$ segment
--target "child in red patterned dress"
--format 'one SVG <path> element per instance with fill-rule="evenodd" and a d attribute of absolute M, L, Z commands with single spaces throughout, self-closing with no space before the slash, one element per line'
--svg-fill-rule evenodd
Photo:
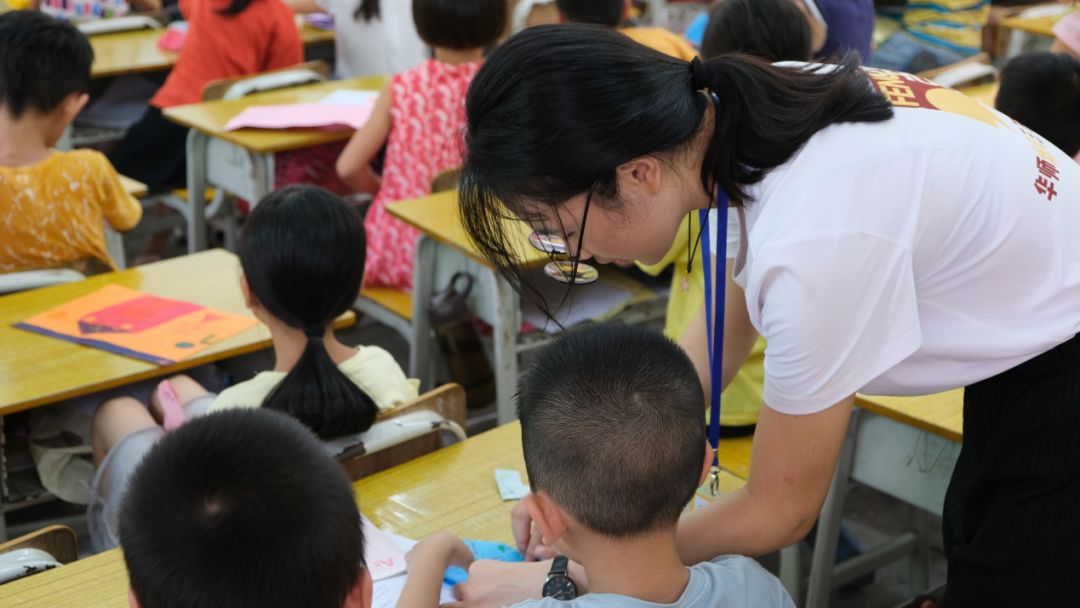
<path fill-rule="evenodd" d="M 432 179 L 442 172 L 460 165 L 463 157 L 464 101 L 468 86 L 481 65 L 484 48 L 494 43 L 506 24 L 506 3 L 502 0 L 413 0 L 413 14 L 420 37 L 434 48 L 434 57 L 419 66 L 396 75 L 381 94 L 370 119 L 351 139 L 338 159 L 336 166 L 339 177 L 358 191 L 376 194 L 365 221 L 368 242 L 365 284 L 410 290 L 412 283 L 413 254 L 418 235 L 415 230 L 389 215 L 386 208 L 387 203 L 430 195 Z M 385 143 L 386 153 L 381 179 L 368 165 Z"/>

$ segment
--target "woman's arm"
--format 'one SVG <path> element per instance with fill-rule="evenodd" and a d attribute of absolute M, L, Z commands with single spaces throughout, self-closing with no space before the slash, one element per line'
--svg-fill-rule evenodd
<path fill-rule="evenodd" d="M 682 517 L 677 531 L 680 551 L 685 564 L 695 564 L 725 554 L 759 555 L 785 547 L 802 539 L 814 524 L 826 496 L 846 433 L 854 400 L 853 395 L 820 412 L 798 416 L 779 413 L 766 406 L 762 408 L 754 438 L 750 479 L 744 487 Z"/>
<path fill-rule="evenodd" d="M 369 165 L 371 161 L 386 142 L 389 136 L 391 127 L 391 94 L 390 85 L 388 84 L 380 94 L 368 122 L 352 136 L 336 163 L 336 170 L 342 180 L 359 192 L 376 193 L 381 182 Z"/>

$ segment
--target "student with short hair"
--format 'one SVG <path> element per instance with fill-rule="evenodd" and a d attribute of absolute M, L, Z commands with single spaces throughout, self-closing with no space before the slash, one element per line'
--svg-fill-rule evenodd
<path fill-rule="evenodd" d="M 521 382 L 518 405 L 525 462 L 533 493 L 523 499 L 545 542 L 584 568 L 585 579 L 566 572 L 566 559 L 555 559 L 546 585 L 533 591 L 538 599 L 519 603 L 518 607 L 596 606 L 645 607 L 661 605 L 683 608 L 749 608 L 794 607 L 779 581 L 750 558 L 727 555 L 688 567 L 682 563 L 676 540 L 676 527 L 683 511 L 708 473 L 712 460 L 703 422 L 704 395 L 691 360 L 678 346 L 661 335 L 640 327 L 605 322 L 571 331 L 545 347 Z M 472 590 L 468 581 L 460 587 L 467 602 Z M 587 579 L 588 592 L 577 597 Z"/>
<path fill-rule="evenodd" d="M 416 28 L 421 38 L 434 49 L 434 58 L 394 76 L 381 93 L 369 120 L 349 141 L 336 163 L 337 175 L 357 191 L 376 195 L 365 219 L 368 241 L 365 285 L 390 287 L 405 290 L 411 289 L 414 253 L 419 232 L 390 215 L 386 208 L 389 203 L 426 196 L 431 193 L 431 181 L 442 172 L 460 166 L 463 152 L 464 102 L 469 83 L 480 68 L 485 48 L 496 42 L 506 25 L 506 0 L 412 0 L 412 7 Z M 385 145 L 386 152 L 382 175 L 377 177 L 369 164 Z"/>
<path fill-rule="evenodd" d="M 214 395 L 185 375 L 168 380 L 187 419 L 203 413 L 235 408 L 262 408 L 288 413 L 326 440 L 368 430 L 378 414 L 416 398 L 418 382 L 408 379 L 390 354 L 376 346 L 353 347 L 341 343 L 333 333 L 333 320 L 350 309 L 358 294 L 363 276 L 365 237 L 359 214 L 335 195 L 311 186 L 292 186 L 274 192 L 257 205 L 249 217 L 240 238 L 241 289 L 253 314 L 269 328 L 275 355 L 275 368 Z M 115 546 L 118 511 L 129 477 L 148 450 L 164 436 L 168 405 L 156 391 L 149 408 L 130 396 L 105 401 L 94 414 L 91 431 L 94 457 L 98 465 L 91 489 L 88 516 L 92 541 L 97 551 Z"/>
<path fill-rule="evenodd" d="M 139 222 L 143 211 L 139 203 L 126 193 L 115 170 L 103 154 L 93 150 L 59 151 L 52 149 L 87 102 L 93 51 L 85 36 L 70 24 L 33 11 L 13 11 L 0 16 L 0 273 L 70 266 L 87 274 L 116 268 L 106 248 L 104 229 L 106 224 L 117 230 L 129 230 Z"/>
<path fill-rule="evenodd" d="M 557 0 L 556 4 L 564 22 L 598 25 L 618 30 L 626 36 L 639 43 L 671 56 L 688 61 L 698 55 L 695 49 L 683 38 L 664 28 L 650 27 L 623 27 L 627 14 L 627 0 Z"/>
<path fill-rule="evenodd" d="M 1031 53 L 1014 57 L 1002 71 L 1000 88 L 995 103 L 997 109 L 1031 129 L 1080 162 L 1080 61 L 1068 54 Z"/>
<path fill-rule="evenodd" d="M 371 604 L 372 580 L 365 564 L 361 520 L 354 493 L 341 467 L 329 456 L 312 432 L 282 413 L 256 410 L 231 410 L 195 419 L 164 438 L 150 450 L 132 477 L 122 508 L 119 533 L 131 589 L 131 605 L 140 608 L 191 608 L 211 605 L 238 608 L 302 607 L 309 608 L 367 608 Z"/>

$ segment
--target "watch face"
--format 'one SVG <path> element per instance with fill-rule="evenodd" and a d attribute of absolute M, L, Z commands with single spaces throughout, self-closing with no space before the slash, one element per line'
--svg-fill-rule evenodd
<path fill-rule="evenodd" d="M 571 600 L 577 598 L 577 590 L 575 585 L 569 577 L 564 575 L 551 575 L 543 587 L 543 596 L 559 600 Z"/>

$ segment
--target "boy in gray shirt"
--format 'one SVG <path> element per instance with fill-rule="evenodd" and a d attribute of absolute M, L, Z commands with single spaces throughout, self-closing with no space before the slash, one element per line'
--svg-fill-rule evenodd
<path fill-rule="evenodd" d="M 517 604 L 515 608 L 597 607 L 760 608 L 795 608 L 779 581 L 750 558 L 728 555 L 688 567 L 681 562 L 676 543 L 676 527 L 681 513 L 709 472 L 713 453 L 706 440 L 703 391 L 691 361 L 678 346 L 657 333 L 640 328 L 614 324 L 598 324 L 570 332 L 544 348 L 521 384 L 518 407 L 526 466 L 533 493 L 523 500 L 545 543 L 559 552 L 544 587 L 535 591 L 537 598 Z M 584 568 L 585 578 L 567 572 L 567 557 Z"/>

